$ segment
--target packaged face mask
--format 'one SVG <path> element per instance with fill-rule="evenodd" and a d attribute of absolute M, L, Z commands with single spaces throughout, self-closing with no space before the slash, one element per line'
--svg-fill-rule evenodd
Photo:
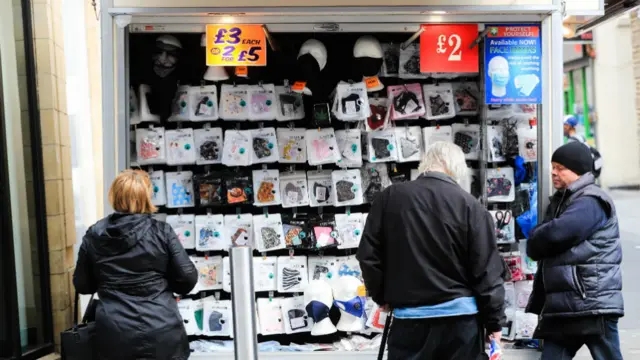
<path fill-rule="evenodd" d="M 289 248 L 296 248 L 309 249 L 313 247 L 313 239 L 311 235 L 311 228 L 308 223 L 309 221 L 309 214 L 298 213 L 290 214 L 286 213 L 282 215 L 284 236 L 286 245 Z"/>
<path fill-rule="evenodd" d="M 197 286 L 199 291 L 215 290 L 222 289 L 223 269 L 222 256 L 209 256 L 207 257 L 197 257 L 193 259 L 195 265 L 198 272 L 198 281 Z"/>
<path fill-rule="evenodd" d="M 256 215 L 253 217 L 254 223 L 254 229 L 255 249 L 261 252 L 273 251 L 276 250 L 286 248 L 283 231 L 282 220 L 280 214 L 264 214 L 262 215 Z"/>
<path fill-rule="evenodd" d="M 265 128 L 261 129 L 257 129 L 251 130 L 252 140 L 252 164 L 263 163 L 270 163 L 277 162 L 279 158 L 278 142 L 275 128 Z"/>
<path fill-rule="evenodd" d="M 455 117 L 455 103 L 452 85 L 449 83 L 424 85 L 423 91 L 427 108 L 426 117 L 429 120 L 435 120 L 450 119 Z"/>
<path fill-rule="evenodd" d="M 362 178 L 362 183 L 364 191 L 364 199 L 369 203 L 373 203 L 378 194 L 380 194 L 383 190 L 392 185 L 391 181 L 388 174 L 388 170 L 386 164 L 367 164 L 362 170 L 361 174 Z"/>
<path fill-rule="evenodd" d="M 224 144 L 222 158 L 222 163 L 227 166 L 233 167 L 234 166 L 247 166 L 251 164 L 253 148 L 252 139 L 252 135 L 250 130 L 226 130 L 224 137 Z"/>
<path fill-rule="evenodd" d="M 288 208 L 305 206 L 309 206 L 309 196 L 307 188 L 307 179 L 305 171 L 298 171 L 294 172 L 281 174 L 280 179 L 280 192 L 282 199 L 282 204 L 283 208 Z"/>
<path fill-rule="evenodd" d="M 384 330 L 388 313 L 383 311 L 379 306 L 379 305 L 374 303 L 370 313 L 367 314 L 367 319 L 366 326 L 372 329 L 373 332 L 381 332 Z"/>
<path fill-rule="evenodd" d="M 189 87 L 189 102 L 190 110 L 189 119 L 192 121 L 213 121 L 219 119 L 218 108 L 218 104 L 217 87 L 214 85 L 206 85 L 208 86 Z"/>
<path fill-rule="evenodd" d="M 487 193 L 488 202 L 512 202 L 515 200 L 514 177 L 514 168 L 507 167 L 501 168 L 487 169 L 486 181 Z"/>
<path fill-rule="evenodd" d="M 503 150 L 504 146 L 504 127 L 499 125 L 493 125 L 487 127 L 487 138 L 489 150 L 489 162 L 502 162 L 506 161 L 506 157 Z"/>
<path fill-rule="evenodd" d="M 517 131 L 519 152 L 520 156 L 524 159 L 525 162 L 534 162 L 538 160 L 537 155 L 537 126 L 531 127 L 523 126 L 525 127 L 518 127 Z"/>
<path fill-rule="evenodd" d="M 409 119 L 417 117 L 424 116 L 425 112 L 425 105 L 421 86 L 417 83 L 403 85 L 391 86 L 388 87 L 388 96 L 391 100 L 392 108 L 391 107 L 390 120 L 396 120 Z"/>
<path fill-rule="evenodd" d="M 166 217 L 166 221 L 172 228 L 174 232 L 177 236 L 182 245 L 186 249 L 195 249 L 196 246 L 195 241 L 195 216 L 188 214 L 184 214 L 180 215 L 170 215 Z"/>
<path fill-rule="evenodd" d="M 504 303 L 505 307 L 505 312 L 510 312 L 515 311 L 516 307 L 516 301 L 515 288 L 513 282 L 506 282 L 504 283 L 505 295 L 505 299 Z"/>
<path fill-rule="evenodd" d="M 305 163 L 307 160 L 307 154 L 306 152 L 307 148 L 305 139 L 306 129 L 302 128 L 279 128 L 276 130 L 277 136 L 278 146 L 280 154 L 279 161 L 281 163 Z"/>
<path fill-rule="evenodd" d="M 253 184 L 250 176 L 245 173 L 239 172 L 241 173 L 229 173 L 224 176 L 224 187 L 226 191 L 226 200 L 227 204 L 232 204 L 237 205 L 250 203 L 253 198 Z"/>
<path fill-rule="evenodd" d="M 398 77 L 399 69 L 400 48 L 400 44 L 390 43 L 381 44 L 383 52 L 383 65 L 381 69 L 381 77 Z"/>
<path fill-rule="evenodd" d="M 312 246 L 317 249 L 330 248 L 336 247 L 339 243 L 339 236 L 336 230 L 335 218 L 334 214 L 318 214 L 311 217 L 309 221 L 311 228 L 312 242 Z"/>
<path fill-rule="evenodd" d="M 307 256 L 281 256 L 277 258 L 278 274 L 278 293 L 289 293 L 302 292 L 308 284 Z"/>
<path fill-rule="evenodd" d="M 201 251 L 207 251 L 222 250 L 227 251 L 231 245 L 224 233 L 224 217 L 220 214 L 212 215 L 200 215 L 196 216 L 196 250 Z"/>
<path fill-rule="evenodd" d="M 236 215 L 224 215 L 224 227 L 225 225 L 224 233 L 227 238 L 227 242 L 231 244 L 231 246 L 253 246 L 253 214 L 238 214 Z"/>
<path fill-rule="evenodd" d="M 149 174 L 152 185 L 152 204 L 158 206 L 162 206 L 166 204 L 166 196 L 165 177 L 163 171 L 154 171 Z"/>
<path fill-rule="evenodd" d="M 493 120 L 498 121 L 510 118 L 515 115 L 515 110 L 513 105 L 507 104 L 509 105 L 499 104 L 492 104 L 487 106 L 487 120 Z"/>
<path fill-rule="evenodd" d="M 477 83 L 471 82 L 464 82 L 460 83 L 454 83 L 453 87 L 456 115 L 477 115 L 479 111 L 480 93 Z"/>
<path fill-rule="evenodd" d="M 247 120 L 249 117 L 249 106 L 250 108 L 248 89 L 248 85 L 233 85 L 223 84 L 221 87 L 219 110 L 220 117 L 224 120 Z"/>
<path fill-rule="evenodd" d="M 425 79 L 428 77 L 424 74 L 421 74 L 420 69 L 420 47 L 418 42 L 413 42 L 403 50 L 404 49 L 400 49 L 399 62 L 399 77 L 403 79 Z"/>
<path fill-rule="evenodd" d="M 190 171 L 185 171 L 181 172 L 170 172 L 166 173 L 167 201 L 167 208 L 174 208 L 191 207 L 195 206 L 193 179 L 193 173 Z"/>
<path fill-rule="evenodd" d="M 332 206 L 335 204 L 335 198 L 333 190 L 333 185 L 330 170 L 321 170 L 319 171 L 308 171 L 307 173 L 310 204 L 311 207 Z"/>
<path fill-rule="evenodd" d="M 137 162 L 139 165 L 162 164 L 166 163 L 166 159 L 165 132 L 163 127 L 159 127 L 155 128 L 140 128 L 136 129 Z"/>
<path fill-rule="evenodd" d="M 271 299 L 265 298 L 257 298 L 258 315 L 260 319 L 260 333 L 265 336 L 281 334 L 285 333 L 284 323 L 280 304 L 281 298 L 275 298 Z"/>
<path fill-rule="evenodd" d="M 306 131 L 307 150 L 308 160 L 309 164 L 313 166 L 334 163 L 341 159 L 336 138 L 335 133 L 333 128 L 328 128 L 326 129 L 311 129 Z"/>
<path fill-rule="evenodd" d="M 304 296 L 293 296 L 295 297 L 283 298 L 280 302 L 285 329 L 285 334 L 291 334 L 305 332 L 310 332 L 313 325 L 313 321 L 307 314 L 305 308 Z"/>
<path fill-rule="evenodd" d="M 481 140 L 480 135 L 480 125 L 474 124 L 464 125 L 466 124 L 453 124 L 452 128 L 454 139 L 454 143 L 462 148 L 463 151 L 467 160 L 478 160 L 480 156 L 480 144 Z"/>
<path fill-rule="evenodd" d="M 335 277 L 337 277 L 340 264 L 337 257 L 333 256 L 325 256 L 321 257 L 309 257 L 308 260 L 309 273 L 308 276 L 309 280 L 330 280 Z"/>
<path fill-rule="evenodd" d="M 413 126 L 409 127 L 405 126 L 406 127 L 398 127 L 395 129 L 396 141 L 396 146 L 398 154 L 398 162 L 418 162 L 421 160 L 422 148 L 422 129 L 418 126 Z"/>
<path fill-rule="evenodd" d="M 339 268 L 338 273 L 338 277 L 348 276 L 352 276 L 357 278 L 361 281 L 363 281 L 361 267 L 360 269 L 360 264 L 356 257 L 352 256 L 345 257 L 338 257 Z M 362 220 L 362 213 L 360 217 Z"/>
<path fill-rule="evenodd" d="M 190 105 L 189 90 L 189 86 L 180 86 L 178 88 L 171 105 L 171 115 L 167 121 L 186 121 L 190 120 Z"/>
<path fill-rule="evenodd" d="M 361 213 L 351 213 L 349 214 L 335 214 L 336 226 L 340 240 L 340 245 L 338 245 L 338 249 L 343 249 L 358 248 L 364 227 Z"/>
<path fill-rule="evenodd" d="M 340 167 L 360 168 L 362 165 L 361 131 L 358 129 L 349 129 L 347 130 L 339 130 L 335 132 L 341 159 L 336 163 Z"/>
<path fill-rule="evenodd" d="M 381 130 L 387 127 L 389 123 L 390 115 L 388 111 L 391 101 L 387 98 L 369 98 L 370 110 L 371 114 L 370 115 L 365 122 L 365 128 L 367 132 Z"/>
<path fill-rule="evenodd" d="M 410 174 L 410 181 L 415 181 L 420 175 L 420 173 L 418 169 L 411 169 Z"/>
<path fill-rule="evenodd" d="M 167 165 L 183 165 L 194 164 L 196 161 L 196 155 L 193 129 L 178 129 L 174 130 L 168 130 L 165 132 L 165 136 L 167 156 Z"/>
<path fill-rule="evenodd" d="M 178 309 L 184 324 L 187 335 L 190 336 L 201 335 L 203 330 L 203 308 L 201 300 L 182 299 L 177 302 Z"/>
<path fill-rule="evenodd" d="M 222 128 L 205 128 L 203 129 L 198 129 L 194 130 L 196 158 L 196 165 L 218 164 L 222 162 L 223 135 Z"/>
<path fill-rule="evenodd" d="M 500 244 L 511 243 L 515 243 L 515 221 L 510 210 L 491 210 L 490 213 L 494 222 L 497 243 Z"/>
<path fill-rule="evenodd" d="M 254 257 L 253 260 L 254 284 L 254 292 L 277 291 L 277 257 Z"/>
<path fill-rule="evenodd" d="M 249 102 L 249 120 L 258 121 L 271 120 L 275 120 L 277 115 L 277 109 L 275 87 L 273 84 L 265 84 L 261 85 L 248 86 Z"/>
<path fill-rule="evenodd" d="M 375 163 L 378 162 L 393 162 L 398 160 L 398 153 L 396 145 L 397 144 L 396 137 L 396 133 L 395 129 L 389 129 L 385 130 L 372 132 L 367 135 L 368 143 L 368 148 L 369 162 Z"/>
<path fill-rule="evenodd" d="M 423 133 L 423 138 L 425 151 L 433 144 L 438 141 L 453 142 L 453 131 L 451 126 L 435 126 L 433 127 L 426 127 L 422 129 Z"/>
<path fill-rule="evenodd" d="M 197 205 L 201 207 L 211 207 L 220 206 L 225 204 L 225 199 L 223 189 L 223 181 L 222 174 L 217 172 L 210 173 L 204 174 L 194 176 L 195 189 L 195 193 L 197 200 Z"/>
<path fill-rule="evenodd" d="M 254 206 L 262 206 L 279 205 L 282 201 L 280 191 L 280 187 L 279 170 L 254 170 L 253 173 L 254 201 Z"/>
<path fill-rule="evenodd" d="M 527 305 L 531 294 L 533 290 L 533 281 L 520 281 L 515 283 L 516 303 L 518 307 L 524 309 Z"/>
<path fill-rule="evenodd" d="M 340 170 L 332 172 L 332 179 L 335 202 L 335 206 L 348 206 L 359 205 L 363 203 L 363 197 L 362 182 L 360 170 Z"/>
<path fill-rule="evenodd" d="M 370 111 L 366 84 L 362 82 L 351 84 L 342 82 L 337 85 L 335 101 L 334 114 L 337 119 L 344 121 L 357 121 L 364 120 L 370 115 Z"/>
<path fill-rule="evenodd" d="M 326 127 L 331 125 L 331 115 L 329 105 L 328 103 L 318 103 L 313 105 L 313 111 L 312 118 L 314 127 Z"/>
<path fill-rule="evenodd" d="M 204 335 L 211 336 L 218 336 L 231 337 L 233 334 L 233 317 L 231 301 L 229 300 L 217 300 L 213 297 L 208 297 L 202 300 L 204 311 Z"/>
<path fill-rule="evenodd" d="M 302 94 L 291 91 L 290 87 L 280 86 L 275 86 L 276 100 L 276 105 L 277 109 L 276 116 L 276 120 L 281 121 L 291 121 L 304 119 L 305 115 L 303 99 Z"/>

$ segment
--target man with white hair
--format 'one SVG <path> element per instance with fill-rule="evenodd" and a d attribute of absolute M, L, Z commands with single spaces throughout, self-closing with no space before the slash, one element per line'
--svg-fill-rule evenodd
<path fill-rule="evenodd" d="M 467 168 L 462 149 L 453 143 L 437 142 L 428 148 L 420 165 L 421 174 L 415 181 L 392 185 L 377 196 L 371 207 L 357 254 L 368 293 L 376 303 L 394 311 L 389 340 L 388 360 L 435 359 L 484 359 L 484 331 L 496 340 L 500 340 L 504 318 L 504 293 L 503 280 L 504 266 L 497 248 L 493 221 L 487 210 L 475 199 L 460 187 L 459 182 L 466 176 Z"/>

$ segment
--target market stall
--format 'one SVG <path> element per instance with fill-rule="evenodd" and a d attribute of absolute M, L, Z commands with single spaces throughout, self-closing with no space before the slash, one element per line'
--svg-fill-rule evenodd
<path fill-rule="evenodd" d="M 234 8 L 174 7 L 157 0 L 157 7 L 140 8 L 135 2 L 118 1 L 103 9 L 103 73 L 115 75 L 103 79 L 105 185 L 127 166 L 149 170 L 154 184 L 154 202 L 160 209 L 157 219 L 170 223 L 200 272 L 199 283 L 190 295 L 177 299 L 196 358 L 232 356 L 235 312 L 231 305 L 230 246 L 252 246 L 256 329 L 263 357 L 325 358 L 331 356 L 374 359 L 385 317 L 366 294 L 355 254 L 371 202 L 383 188 L 415 179 L 421 154 L 435 141 L 451 141 L 463 147 L 471 174 L 463 186 L 494 215 L 497 242 L 512 272 L 506 287 L 509 324 L 504 330 L 506 340 L 530 340 L 536 318 L 523 312 L 535 267 L 524 254 L 526 235 L 551 192 L 549 165 L 551 150 L 562 142 L 560 127 L 551 127 L 552 119 L 562 119 L 562 56 L 552 56 L 562 50 L 562 26 L 559 6 L 550 1 L 520 1 L 518 5 L 487 1 L 485 5 L 419 5 L 409 0 L 389 7 L 375 1 L 317 2 L 308 7 L 285 1 L 268 9 L 250 1 L 235 2 Z"/>

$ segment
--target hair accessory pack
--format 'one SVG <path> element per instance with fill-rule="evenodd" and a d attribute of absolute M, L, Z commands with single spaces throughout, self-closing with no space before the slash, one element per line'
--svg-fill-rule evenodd
<path fill-rule="evenodd" d="M 167 130 L 165 133 L 165 137 L 167 153 L 167 165 L 183 165 L 194 164 L 196 161 L 196 156 L 194 136 L 194 131 L 190 128 L 185 129 Z"/>
<path fill-rule="evenodd" d="M 140 128 L 136 129 L 136 137 L 137 161 L 139 165 L 143 165 L 162 164 L 166 163 L 166 158 L 165 151 L 166 147 L 165 142 L 165 131 L 163 127 L 156 127 L 154 128 Z"/>
<path fill-rule="evenodd" d="M 194 130 L 196 158 L 196 165 L 220 164 L 222 160 L 223 138 L 223 133 L 221 128 L 204 128 Z"/>
<path fill-rule="evenodd" d="M 307 160 L 307 147 L 305 139 L 306 129 L 302 128 L 277 128 L 276 130 L 279 152 L 280 152 L 279 163 L 305 163 Z"/>
<path fill-rule="evenodd" d="M 249 109 L 250 105 L 249 103 L 248 86 L 244 85 L 233 85 L 223 84 L 221 87 L 221 92 L 219 108 L 220 117 L 224 120 L 247 120 L 249 117 Z"/>

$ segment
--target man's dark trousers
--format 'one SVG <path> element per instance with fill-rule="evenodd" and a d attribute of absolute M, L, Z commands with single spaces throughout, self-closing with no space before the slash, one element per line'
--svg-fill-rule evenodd
<path fill-rule="evenodd" d="M 542 360 L 568 360 L 573 359 L 577 352 L 583 345 L 587 346 L 594 360 L 622 360 L 623 358 L 621 354 L 618 327 L 618 318 L 607 318 L 605 321 L 604 331 L 602 335 L 569 336 L 564 338 L 552 339 L 545 339 Z"/>

